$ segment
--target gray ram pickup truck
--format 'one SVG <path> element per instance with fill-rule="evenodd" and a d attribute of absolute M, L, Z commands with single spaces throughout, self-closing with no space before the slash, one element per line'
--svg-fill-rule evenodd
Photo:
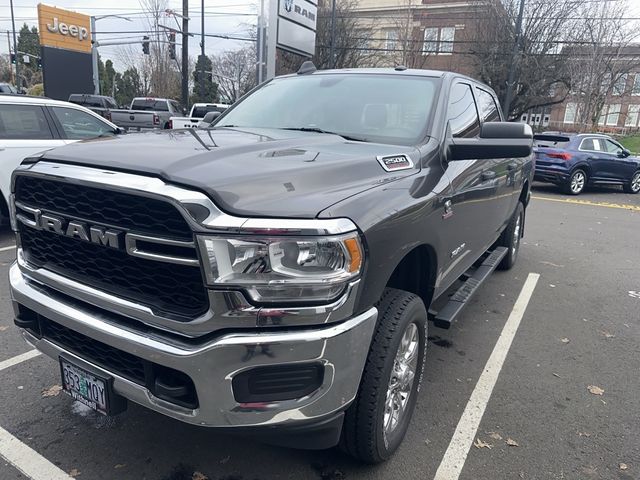
<path fill-rule="evenodd" d="M 517 259 L 533 173 L 532 134 L 528 125 L 504 122 L 497 98 L 488 86 L 454 73 L 398 68 L 320 71 L 305 65 L 298 74 L 276 78 L 258 87 L 220 116 L 212 128 L 110 137 L 66 146 L 26 160 L 13 176 L 12 223 L 17 235 L 17 260 L 9 272 L 16 322 L 28 342 L 58 362 L 64 390 L 77 400 L 108 416 L 123 411 L 129 400 L 180 421 L 260 438 L 269 443 L 304 448 L 327 448 L 337 445 L 363 462 L 374 463 L 388 459 L 400 444 L 411 421 L 425 366 L 428 321 L 447 329 L 495 268 L 509 269 Z"/>

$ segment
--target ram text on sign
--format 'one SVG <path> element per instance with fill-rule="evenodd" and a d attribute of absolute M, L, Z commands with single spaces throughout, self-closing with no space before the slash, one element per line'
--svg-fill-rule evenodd
<path fill-rule="evenodd" d="M 317 21 L 317 0 L 279 0 L 278 5 L 278 23 L 277 46 L 286 50 L 305 55 L 312 56 L 315 50 L 316 25 Z"/>

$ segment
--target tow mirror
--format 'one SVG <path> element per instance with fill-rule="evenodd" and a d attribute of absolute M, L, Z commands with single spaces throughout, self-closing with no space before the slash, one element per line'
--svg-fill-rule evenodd
<path fill-rule="evenodd" d="M 631 153 L 630 152 L 629 150 L 625 148 L 617 152 L 617 156 L 620 158 L 625 158 L 629 157 Z"/>
<path fill-rule="evenodd" d="M 487 122 L 482 125 L 479 138 L 453 138 L 449 147 L 449 160 L 497 159 L 502 158 L 521 158 L 531 156 L 533 144 L 533 133 L 531 128 L 528 124 L 503 122 Z"/>

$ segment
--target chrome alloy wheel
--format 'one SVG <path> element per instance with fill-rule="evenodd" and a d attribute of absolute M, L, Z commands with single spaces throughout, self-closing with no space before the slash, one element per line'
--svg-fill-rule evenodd
<path fill-rule="evenodd" d="M 572 176 L 571 181 L 570 188 L 573 193 L 579 193 L 583 190 L 585 183 L 586 179 L 584 174 L 582 171 L 578 171 Z"/>
<path fill-rule="evenodd" d="M 636 172 L 636 173 L 632 178 L 630 186 L 631 190 L 631 191 L 635 193 L 640 191 L 640 172 Z"/>
<path fill-rule="evenodd" d="M 418 364 L 419 344 L 419 334 L 417 326 L 411 322 L 406 328 L 402 337 L 394 362 L 389 381 L 385 403 L 383 429 L 383 433 L 386 444 L 389 436 L 398 426 L 402 422 L 413 387 Z"/>
<path fill-rule="evenodd" d="M 522 215 L 518 215 L 516 221 L 513 232 L 513 238 L 511 250 L 511 254 L 514 259 L 517 254 L 519 246 L 520 239 L 521 227 Z"/>

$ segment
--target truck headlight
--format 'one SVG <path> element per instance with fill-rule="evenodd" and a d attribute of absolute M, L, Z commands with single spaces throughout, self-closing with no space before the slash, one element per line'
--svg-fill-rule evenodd
<path fill-rule="evenodd" d="M 205 274 L 208 285 L 223 287 L 239 287 L 245 290 L 254 301 L 262 303 L 291 302 L 328 302 L 339 296 L 345 289 L 347 282 L 360 274 L 363 262 L 363 251 L 359 237 L 356 231 L 345 235 L 320 237 L 241 237 L 199 236 L 198 239 L 205 267 Z"/>

